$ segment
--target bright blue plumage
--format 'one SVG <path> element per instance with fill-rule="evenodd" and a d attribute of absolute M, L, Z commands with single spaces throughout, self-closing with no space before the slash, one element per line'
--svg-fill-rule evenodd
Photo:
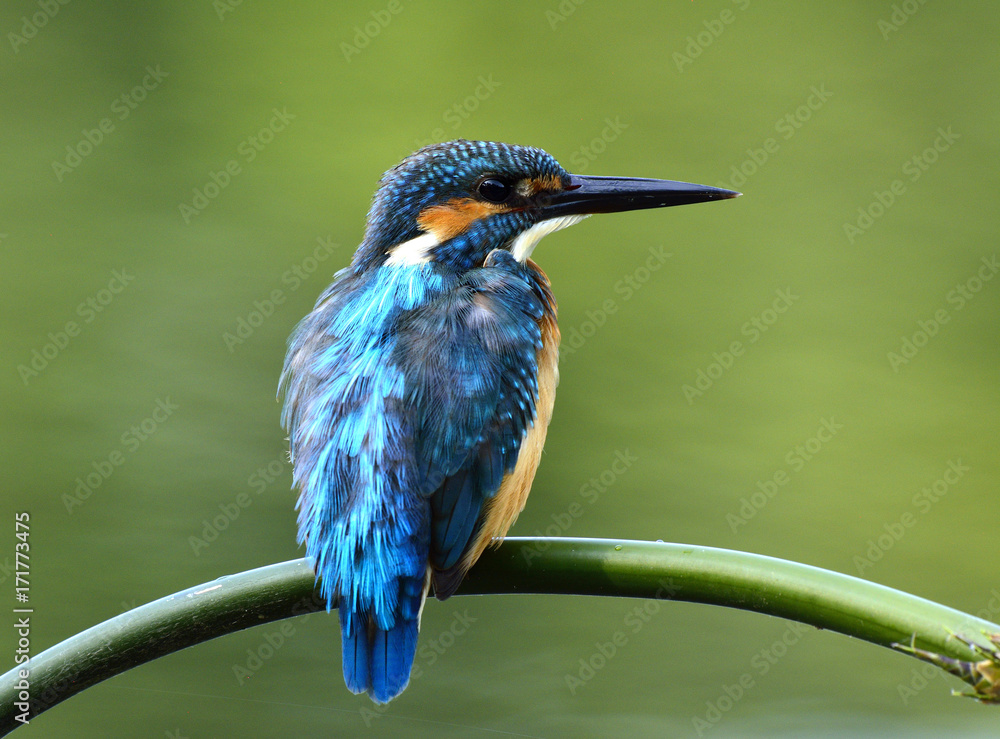
<path fill-rule="evenodd" d="M 282 378 L 285 401 L 282 420 L 289 433 L 294 484 L 299 490 L 299 541 L 305 543 L 329 609 L 338 606 L 342 630 L 344 678 L 349 688 L 382 703 L 398 695 L 408 683 L 416 648 L 420 614 L 431 583 L 438 598 L 449 597 L 490 540 L 504 535 L 525 502 L 544 439 L 557 379 L 555 305 L 546 276 L 527 258 L 541 235 L 574 222 L 587 213 L 666 205 L 664 197 L 676 198 L 676 183 L 657 191 L 644 200 L 630 181 L 617 180 L 610 190 L 606 178 L 581 178 L 567 174 L 551 156 L 538 149 L 488 142 L 457 141 L 423 148 L 384 175 L 370 211 L 365 237 L 348 268 L 341 270 L 291 337 Z"/>

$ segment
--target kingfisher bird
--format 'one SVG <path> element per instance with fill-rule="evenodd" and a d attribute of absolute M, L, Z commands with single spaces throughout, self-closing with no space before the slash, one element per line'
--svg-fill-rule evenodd
<path fill-rule="evenodd" d="M 341 270 L 291 336 L 278 391 L 285 396 L 281 422 L 289 435 L 294 485 L 298 490 L 298 542 L 305 545 L 328 609 L 338 608 L 342 634 L 343 672 L 348 689 L 384 704 L 407 686 L 416 650 L 420 617 L 430 587 L 442 601 L 453 594 L 486 547 L 500 542 L 524 507 L 539 461 L 553 408 L 559 341 L 555 301 L 547 276 L 529 257 L 541 238 L 591 215 L 732 198 L 739 192 L 667 180 L 572 175 L 540 148 L 485 141 L 458 140 L 424 147 L 385 173 L 373 198 L 363 239 L 349 266 Z"/>

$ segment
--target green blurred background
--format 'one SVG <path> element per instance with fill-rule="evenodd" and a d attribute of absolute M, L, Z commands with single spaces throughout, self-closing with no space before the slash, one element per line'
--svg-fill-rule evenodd
<path fill-rule="evenodd" d="M 576 173 L 663 177 L 735 187 L 746 194 L 737 201 L 597 218 L 545 240 L 535 254 L 556 288 L 566 349 L 554 420 L 531 500 L 512 532 L 680 541 L 766 553 L 873 579 L 996 620 L 1000 617 L 996 553 L 1000 281 L 997 270 L 997 3 L 763 3 L 759 2 L 533 3 L 101 3 L 12 1 L 1 10 L 2 54 L 0 249 L 2 342 L 3 602 L 13 603 L 13 513 L 31 512 L 33 648 L 39 650 L 135 605 L 224 574 L 301 556 L 275 389 L 287 335 L 360 241 L 369 199 L 381 173 L 423 143 L 462 136 L 542 146 Z M 483 597 L 427 604 L 421 645 L 455 644 L 417 656 L 423 675 L 382 714 L 342 685 L 336 617 L 320 615 L 289 622 L 295 631 L 263 664 L 248 663 L 277 625 L 236 634 L 157 661 L 97 686 L 31 722 L 23 736 L 417 736 L 980 735 L 999 731 L 998 712 L 949 695 L 951 677 L 921 682 L 918 662 L 866 644 L 754 614 L 687 604 L 646 604 L 653 614 L 636 621 L 633 601 L 570 597 Z M 628 642 L 582 685 L 570 681 L 617 630 Z M 4 670 L 13 663 L 11 628 L 0 637 Z M 583 514 L 565 523 L 575 501 Z"/>

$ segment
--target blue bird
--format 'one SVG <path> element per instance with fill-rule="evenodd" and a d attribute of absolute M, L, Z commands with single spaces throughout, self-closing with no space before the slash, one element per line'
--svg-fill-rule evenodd
<path fill-rule="evenodd" d="M 338 607 L 342 633 L 344 678 L 349 689 L 385 704 L 407 687 L 415 654 L 420 616 L 431 584 L 438 599 L 449 598 L 486 548 L 502 539 L 524 506 L 538 465 L 554 403 L 559 336 L 555 302 L 547 276 L 529 257 L 540 238 L 594 214 L 660 207 L 736 197 L 732 191 L 671 181 L 570 175 L 542 149 L 491 142 L 458 140 L 424 147 L 384 174 L 372 203 L 362 244 L 291 335 L 281 380 L 284 403 L 281 421 L 289 434 L 294 486 L 299 489 L 298 541 L 305 544 L 328 608 Z"/>

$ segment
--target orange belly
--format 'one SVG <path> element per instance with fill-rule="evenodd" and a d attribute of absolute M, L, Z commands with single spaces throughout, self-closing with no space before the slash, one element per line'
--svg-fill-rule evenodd
<path fill-rule="evenodd" d="M 525 434 L 522 440 L 515 468 L 505 476 L 497 493 L 485 502 L 482 526 L 475 540 L 466 551 L 462 561 L 463 570 L 467 572 L 490 544 L 498 545 L 525 506 L 540 459 L 553 409 L 556 387 L 558 383 L 558 349 L 560 334 L 553 312 L 545 314 L 540 322 L 542 345 L 536 356 L 538 371 L 538 395 L 534 424 Z M 544 277 L 544 273 L 529 261 L 529 265 L 534 268 Z"/>

